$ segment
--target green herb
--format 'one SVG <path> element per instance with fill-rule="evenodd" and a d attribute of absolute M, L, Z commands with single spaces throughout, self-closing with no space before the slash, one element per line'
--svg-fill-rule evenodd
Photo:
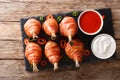
<path fill-rule="evenodd" d="M 39 20 L 40 18 L 40 21 L 43 21 L 43 16 L 40 16 Z"/>
<path fill-rule="evenodd" d="M 58 23 L 59 22 L 62 20 L 62 16 L 58 16 L 57 19 Z"/>
<path fill-rule="evenodd" d="M 73 17 L 74 16 L 78 16 L 78 12 L 72 12 Z"/>

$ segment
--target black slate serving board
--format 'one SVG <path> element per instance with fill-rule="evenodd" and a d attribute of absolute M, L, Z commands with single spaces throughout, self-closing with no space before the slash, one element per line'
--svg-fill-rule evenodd
<path fill-rule="evenodd" d="M 79 30 L 78 31 L 75 37 L 73 38 L 77 38 L 81 40 L 84 44 L 86 49 L 90 50 L 91 53 L 90 56 L 86 57 L 84 55 L 83 60 L 82 62 L 84 63 L 85 62 L 100 61 L 101 61 L 101 60 L 97 58 L 92 54 L 91 49 L 91 42 L 96 35 L 97 37 L 97 35 L 102 33 L 106 33 L 114 37 L 114 32 L 113 28 L 112 19 L 111 9 L 109 8 L 105 8 L 103 9 L 97 9 L 97 10 L 100 14 L 105 16 L 103 23 L 104 24 L 102 29 L 101 32 L 100 32 L 97 34 L 92 36 L 86 35 Z M 30 18 L 34 18 L 41 22 L 42 24 L 45 20 L 45 17 L 47 16 L 34 16 L 36 17 L 22 18 L 21 21 L 21 28 L 22 36 L 23 48 L 23 52 L 25 51 L 25 47 L 26 47 L 24 43 L 24 39 L 27 38 L 29 38 L 24 31 L 24 25 L 26 21 Z M 74 18 L 76 21 L 76 23 L 79 15 L 82 11 L 73 11 L 75 12 L 63 13 L 57 14 L 53 14 L 54 18 L 58 21 L 59 24 L 60 22 L 63 18 L 65 16 L 69 16 L 74 17 Z M 65 54 L 64 50 L 62 49 L 61 48 L 61 52 L 64 57 L 62 57 L 62 59 L 60 61 L 59 66 L 73 66 L 74 68 L 74 62 L 68 58 Z M 48 68 L 52 69 L 53 67 L 53 65 L 48 62 L 49 63 L 45 66 L 40 66 L 40 63 L 37 65 L 40 70 L 44 70 L 44 69 Z M 25 56 L 24 57 L 26 70 L 28 71 L 32 71 L 32 67 L 29 63 Z M 67 38 L 64 37 L 59 34 L 59 31 L 57 34 L 57 39 L 54 41 L 59 44 L 60 40 L 65 39 L 67 42 Z M 50 41 L 50 37 L 45 34 L 43 30 L 42 29 L 39 35 L 39 37 L 46 38 L 48 42 L 49 39 Z M 43 52 L 42 60 L 46 60 L 47 62 L 47 60 L 44 55 L 44 45 L 41 46 L 40 44 L 41 48 L 42 46 Z M 112 59 L 116 58 L 115 54 L 110 58 L 108 59 Z M 36 42 L 35 40 L 34 42 Z"/>

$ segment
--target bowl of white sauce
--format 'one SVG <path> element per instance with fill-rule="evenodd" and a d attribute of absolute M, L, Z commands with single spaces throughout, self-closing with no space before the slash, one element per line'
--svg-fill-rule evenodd
<path fill-rule="evenodd" d="M 103 59 L 111 58 L 109 57 L 113 56 L 114 52 L 115 54 L 116 47 L 116 43 L 114 39 L 111 35 L 107 34 L 101 34 L 97 35 L 92 41 L 91 46 L 92 53 L 98 58 Z"/>

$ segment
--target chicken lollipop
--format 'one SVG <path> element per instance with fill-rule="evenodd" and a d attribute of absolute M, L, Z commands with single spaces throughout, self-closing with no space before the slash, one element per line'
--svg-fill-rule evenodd
<path fill-rule="evenodd" d="M 44 50 L 45 54 L 46 58 L 47 57 L 51 64 L 52 63 L 54 66 L 54 70 L 58 69 L 58 65 L 60 58 L 60 49 L 58 45 L 56 43 L 52 41 L 48 41 L 45 46 L 45 52 Z"/>
<path fill-rule="evenodd" d="M 31 19 L 28 19 L 24 25 L 24 30 L 26 34 L 30 37 L 34 37 L 32 38 L 34 39 L 39 37 L 37 36 L 40 32 L 41 28 L 41 23 L 37 20 L 33 18 L 29 18 Z"/>
<path fill-rule="evenodd" d="M 66 16 L 66 18 L 65 16 L 59 25 L 60 27 L 60 34 L 63 36 L 68 37 L 69 42 L 72 46 L 73 43 L 72 42 L 72 36 L 73 38 L 76 34 L 78 29 L 77 24 L 73 17 Z"/>
<path fill-rule="evenodd" d="M 46 18 L 46 20 L 43 24 L 42 27 L 46 34 L 52 37 L 50 38 L 53 40 L 55 40 L 57 36 L 56 35 L 57 31 L 58 33 L 58 23 L 57 22 L 52 15 L 48 15 Z"/>
<path fill-rule="evenodd" d="M 33 65 L 33 70 L 34 72 L 38 72 L 39 71 L 37 67 L 37 65 L 40 61 L 42 57 L 42 48 L 37 44 L 33 42 L 30 42 L 26 39 L 24 40 L 26 45 L 25 53 L 25 57 L 28 59 L 29 63 Z"/>
<path fill-rule="evenodd" d="M 67 56 L 74 61 L 75 61 L 75 66 L 77 67 L 81 66 L 79 64 L 80 61 L 81 63 L 83 55 L 88 56 L 89 56 L 90 52 L 89 51 L 84 49 L 84 47 L 83 43 L 78 40 L 79 39 L 75 39 L 72 41 L 73 43 L 72 47 L 69 43 L 66 44 L 65 51 Z"/>

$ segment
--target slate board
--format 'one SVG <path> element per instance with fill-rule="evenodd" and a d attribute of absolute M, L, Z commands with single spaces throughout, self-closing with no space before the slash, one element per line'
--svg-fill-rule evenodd
<path fill-rule="evenodd" d="M 85 57 L 84 55 L 82 63 L 86 62 L 99 61 L 103 61 L 99 59 L 94 56 L 91 51 L 91 42 L 96 35 L 97 37 L 97 35 L 102 33 L 106 33 L 114 37 L 114 32 L 113 28 L 112 19 L 111 9 L 109 8 L 105 8 L 103 9 L 97 9 L 97 10 L 100 14 L 105 16 L 103 23 L 103 27 L 101 31 L 102 32 L 100 32 L 97 34 L 93 36 L 86 35 L 79 30 L 78 31 L 75 37 L 73 38 L 77 38 L 81 40 L 84 44 L 86 49 L 90 50 L 91 53 L 89 57 Z M 23 18 L 21 20 L 21 28 L 22 36 L 23 48 L 23 52 L 25 51 L 25 47 L 26 47 L 24 43 L 24 39 L 27 38 L 29 38 L 24 31 L 24 25 L 26 21 L 30 18 L 34 18 L 41 22 L 42 24 L 45 20 L 45 17 L 47 16 L 33 16 L 35 17 Z M 76 23 L 79 15 L 82 11 L 73 11 L 75 12 L 63 13 L 57 14 L 53 14 L 54 18 L 58 21 L 59 24 L 60 22 L 63 18 L 65 16 L 69 16 L 74 17 L 74 18 L 76 21 Z M 60 60 L 59 66 L 70 66 L 74 67 L 74 62 L 68 58 L 65 54 L 64 50 L 62 49 L 61 48 L 61 53 L 62 53 L 64 57 Z M 24 56 L 26 71 L 32 71 L 32 67 L 29 63 L 25 56 Z M 44 69 L 48 68 L 52 69 L 53 67 L 53 65 L 48 62 L 49 63 L 45 66 L 40 66 L 40 63 L 37 65 L 40 70 L 44 70 Z M 59 31 L 57 34 L 57 39 L 54 41 L 59 44 L 60 40 L 65 39 L 67 42 L 67 38 L 64 37 L 60 35 Z M 47 36 L 42 29 L 40 33 L 38 36 L 44 38 L 48 39 L 47 40 L 47 42 L 50 38 L 50 36 Z M 42 60 L 46 60 L 47 62 L 47 60 L 44 55 L 44 44 L 43 46 L 39 45 L 42 47 L 43 51 L 43 53 Z M 115 59 L 116 57 L 115 53 L 111 58 L 108 59 Z M 36 42 L 35 40 L 34 42 Z"/>

